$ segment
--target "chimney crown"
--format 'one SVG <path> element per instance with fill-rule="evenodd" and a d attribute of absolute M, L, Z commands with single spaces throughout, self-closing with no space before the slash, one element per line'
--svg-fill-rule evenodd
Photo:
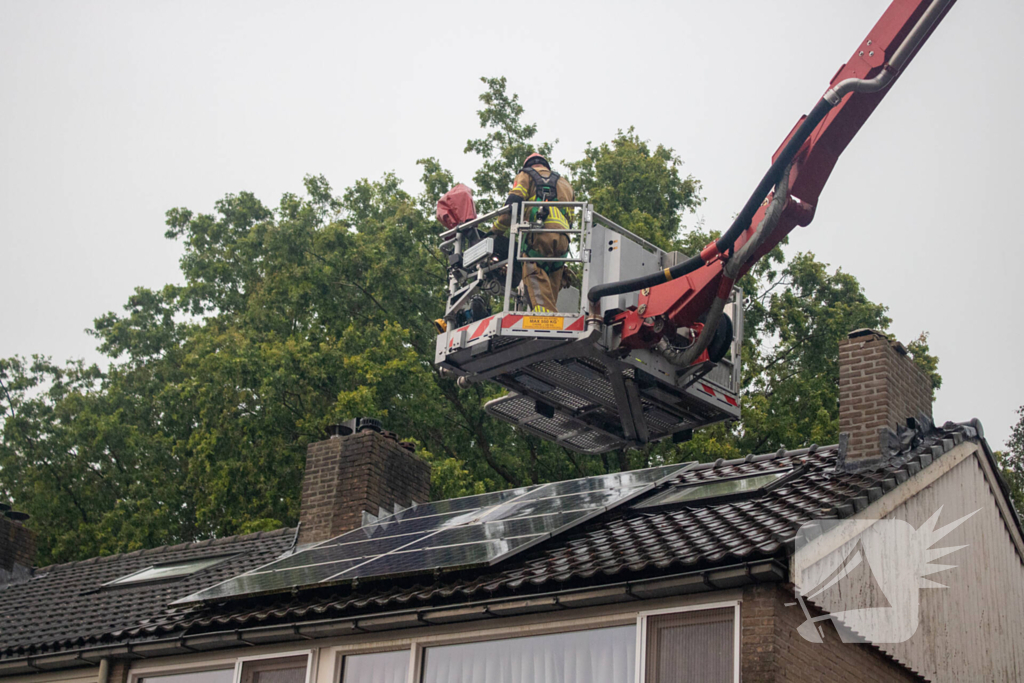
<path fill-rule="evenodd" d="M 840 431 L 848 435 L 845 462 L 853 466 L 869 466 L 884 459 L 881 443 L 888 442 L 889 432 L 905 424 L 908 418 L 916 418 L 920 415 L 932 420 L 932 386 L 930 378 L 916 365 L 902 344 L 877 331 L 862 329 L 850 333 L 839 345 Z"/>

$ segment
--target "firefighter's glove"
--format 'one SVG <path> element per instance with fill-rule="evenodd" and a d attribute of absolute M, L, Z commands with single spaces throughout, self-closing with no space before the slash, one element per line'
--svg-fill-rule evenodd
<path fill-rule="evenodd" d="M 509 206 L 516 205 L 518 208 L 518 220 L 523 220 L 523 210 L 522 206 L 524 199 L 522 196 L 514 193 L 510 193 L 507 198 L 504 205 Z"/>
<path fill-rule="evenodd" d="M 509 238 L 503 234 L 494 233 L 492 236 L 494 240 L 494 255 L 500 260 L 504 260 L 508 258 L 508 254 L 510 243 Z"/>
<path fill-rule="evenodd" d="M 562 271 L 561 280 L 561 289 L 567 289 L 575 285 L 576 277 L 574 272 L 569 267 L 564 267 Z"/>

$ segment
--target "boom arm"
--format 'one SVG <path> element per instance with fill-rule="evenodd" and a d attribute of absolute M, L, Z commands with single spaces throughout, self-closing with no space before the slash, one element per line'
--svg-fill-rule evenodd
<path fill-rule="evenodd" d="M 847 63 L 835 75 L 828 90 L 809 115 L 801 118 L 773 157 L 774 162 L 728 231 L 696 256 L 659 274 L 595 287 L 588 293 L 592 303 L 612 294 L 641 290 L 637 308 L 616 314 L 614 323 L 622 323 L 622 345 L 628 348 L 650 348 L 660 341 L 663 335 L 677 328 L 692 327 L 705 312 L 727 297 L 735 279 L 746 273 L 757 260 L 772 250 L 795 226 L 807 226 L 813 219 L 817 200 L 839 157 L 930 34 L 953 5 L 956 0 L 894 0 Z M 728 263 L 756 233 L 770 209 L 769 192 L 781 182 L 788 168 L 788 195 L 774 203 L 782 205 L 781 214 L 771 215 L 753 253 L 745 255 L 743 263 Z M 697 359 L 689 356 L 683 365 Z M 691 356 L 704 350 L 701 345 Z"/>

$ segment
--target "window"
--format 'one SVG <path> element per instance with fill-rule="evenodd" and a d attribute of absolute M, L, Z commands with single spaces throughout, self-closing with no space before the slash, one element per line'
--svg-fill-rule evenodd
<path fill-rule="evenodd" d="M 254 659 L 243 661 L 240 679 L 240 683 L 305 683 L 308 665 L 309 655 L 303 654 L 295 656 L 271 658 Z"/>
<path fill-rule="evenodd" d="M 640 683 L 732 683 L 738 680 L 738 667 L 739 647 L 737 630 L 738 620 L 738 606 L 734 604 L 712 609 L 652 613 L 641 617 L 642 660 L 643 664 Z"/>
<path fill-rule="evenodd" d="M 635 672 L 636 626 L 631 624 L 626 626 L 426 648 L 424 654 L 422 683 L 633 683 Z"/>
<path fill-rule="evenodd" d="M 343 662 L 342 683 L 407 683 L 410 653 L 407 649 L 389 652 L 346 656 Z"/>
<path fill-rule="evenodd" d="M 111 586 L 146 582 L 164 580 L 186 576 L 215 565 L 227 559 L 228 556 L 213 557 L 181 562 L 154 565 L 109 582 L 104 586 Z"/>
<path fill-rule="evenodd" d="M 732 601 L 647 612 L 633 613 L 635 620 L 627 625 L 440 645 L 433 635 L 422 641 L 414 637 L 412 649 L 343 656 L 339 683 L 457 683 L 739 683 L 740 634 L 739 629 L 740 602 Z M 465 634 L 453 634 L 449 637 L 464 638 Z M 239 683 L 262 683 L 244 679 Z"/>
<path fill-rule="evenodd" d="M 684 486 L 675 486 L 636 505 L 637 508 L 653 507 L 670 504 L 691 502 L 713 498 L 746 494 L 758 492 L 787 474 L 792 470 L 783 470 L 744 477 L 740 477 Z"/>
<path fill-rule="evenodd" d="M 200 671 L 159 676 L 148 676 L 139 679 L 139 683 L 233 683 L 235 669 L 231 668 L 216 670 Z"/>

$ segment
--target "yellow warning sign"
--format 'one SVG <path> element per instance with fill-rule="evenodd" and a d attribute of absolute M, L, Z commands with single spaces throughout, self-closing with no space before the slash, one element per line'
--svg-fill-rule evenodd
<path fill-rule="evenodd" d="M 549 330 L 562 330 L 564 326 L 564 317 L 558 316 L 526 316 L 523 320 L 523 329 Z"/>

